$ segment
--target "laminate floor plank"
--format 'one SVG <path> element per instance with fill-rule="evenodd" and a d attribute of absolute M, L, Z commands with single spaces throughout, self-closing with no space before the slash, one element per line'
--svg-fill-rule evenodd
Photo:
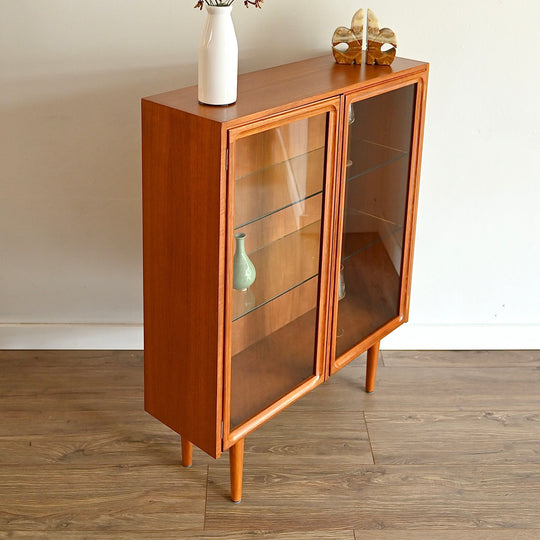
<path fill-rule="evenodd" d="M 354 531 L 337 529 L 324 531 L 278 532 L 272 531 L 251 531 L 235 532 L 209 531 L 202 533 L 196 530 L 190 531 L 154 531 L 102 532 L 96 533 L 84 531 L 55 531 L 54 533 L 33 531 L 32 532 L 20 531 L 0 532 L 0 540 L 9 539 L 56 540 L 159 540 L 293 540 L 355 540 Z"/>
<path fill-rule="evenodd" d="M 229 472 L 227 452 L 217 461 L 195 447 L 192 469 L 180 466 L 180 437 L 143 411 L 143 356 L 141 351 L 0 351 L 0 538 L 65 539 L 235 539 L 265 538 L 280 540 L 438 539 L 527 540 L 540 538 L 540 374 L 539 351 L 438 352 L 382 351 L 374 394 L 364 393 L 365 360 L 362 356 L 246 438 L 243 503 L 234 506 L 229 499 Z"/>
<path fill-rule="evenodd" d="M 298 402 L 300 407 L 319 410 L 402 411 L 439 411 L 446 408 L 457 410 L 490 410 L 527 411 L 540 409 L 540 369 L 532 367 L 523 367 L 519 369 L 497 368 L 466 368 L 458 369 L 445 367 L 429 368 L 382 367 L 378 369 L 375 391 L 369 394 L 364 392 L 364 370 L 353 362 L 347 366 Z"/>
<path fill-rule="evenodd" d="M 52 395 L 65 394 L 69 395 L 75 392 L 90 392 L 94 394 L 140 389 L 143 383 L 143 364 L 141 360 L 133 370 L 129 364 L 119 369 L 124 361 L 118 360 L 116 368 L 113 364 L 102 367 L 87 365 L 82 361 L 74 360 L 57 366 L 47 365 L 40 365 L 39 361 L 34 362 L 35 366 L 30 363 L 14 370 L 7 361 L 1 361 L 2 368 L 0 378 L 0 391 L 2 396 L 17 396 Z"/>
<path fill-rule="evenodd" d="M 47 466 L 0 467 L 0 531 L 13 531 L 90 531 L 99 532 L 149 530 L 203 530 L 205 506 L 207 466 L 192 467 L 189 475 L 184 474 L 184 468 L 180 466 L 129 466 L 85 467 L 46 465 Z"/>
<path fill-rule="evenodd" d="M 461 351 L 399 351 L 383 350 L 385 366 L 390 367 L 463 367 L 469 368 L 474 367 L 490 368 L 497 367 L 517 368 L 522 367 L 540 367 L 540 352 L 533 350 L 513 350 L 495 351 L 483 350 Z"/>
<path fill-rule="evenodd" d="M 10 377 L 10 383 L 27 382 L 26 377 L 39 377 L 46 381 L 52 381 L 56 378 L 69 379 L 72 374 L 79 376 L 86 374 L 90 381 L 95 376 L 109 375 L 115 380 L 142 381 L 142 374 L 139 368 L 143 367 L 143 351 L 56 351 L 46 350 L 44 351 L 0 351 L 0 364 L 2 368 L 0 375 L 0 382 Z M 100 379 L 100 383 L 107 383 L 105 379 Z M 119 371 L 118 366 L 127 368 Z"/>
<path fill-rule="evenodd" d="M 244 472 L 244 488 L 242 503 L 234 506 L 228 498 L 228 478 L 226 468 L 216 465 L 210 466 L 209 475 L 206 527 L 210 529 L 237 530 L 248 528 L 267 530 L 310 529 L 343 527 L 363 530 L 396 529 L 461 529 L 496 528 L 515 529 L 540 528 L 539 500 L 540 496 L 540 466 L 488 466 L 460 465 L 414 466 L 408 465 L 368 466 L 357 468 L 342 467 L 337 461 L 333 467 L 328 464 L 322 469 L 283 465 L 278 469 L 251 467 Z"/>
<path fill-rule="evenodd" d="M 18 411 L 25 411 L 30 414 L 34 411 L 52 412 L 63 411 L 81 412 L 88 411 L 142 411 L 144 407 L 142 392 L 142 388 L 123 389 L 119 388 L 115 390 L 111 389 L 104 392 L 96 390 L 88 390 L 84 392 L 78 392 L 73 388 L 71 392 L 51 393 L 40 393 L 39 388 L 35 386 L 33 392 L 26 392 L 22 394 L 0 395 L 0 415 L 7 416 Z"/>
<path fill-rule="evenodd" d="M 264 464 L 269 468 L 279 467 L 283 464 L 291 465 L 297 463 L 304 466 L 310 462 L 314 468 L 324 467 L 325 463 L 337 460 L 344 464 L 351 465 L 373 464 L 373 458 L 364 418 L 362 412 L 321 411 L 316 413 L 299 409 L 296 403 L 247 436 L 245 440 L 245 468 Z"/>
<path fill-rule="evenodd" d="M 4 420 L 0 424 L 0 465 L 78 464 L 86 466 L 99 465 L 171 464 L 180 462 L 180 437 L 162 424 L 142 411 L 128 412 L 124 410 L 110 411 L 85 411 L 37 412 L 33 415 L 28 411 L 18 411 L 2 415 Z"/>
<path fill-rule="evenodd" d="M 143 351 L 0 351 L 0 414 L 15 411 L 69 411 L 104 410 L 143 410 Z"/>
<path fill-rule="evenodd" d="M 503 464 L 540 464 L 540 415 L 539 411 L 517 412 L 490 410 L 488 411 L 458 411 L 393 413 L 387 412 L 367 412 L 366 417 L 375 463 L 380 464 L 450 464 L 454 463 Z"/>
<path fill-rule="evenodd" d="M 110 429 L 116 429 L 126 431 L 133 434 L 142 431 L 151 435 L 165 435 L 174 433 L 142 410 L 120 411 L 112 409 L 109 410 L 87 410 L 75 411 L 57 410 L 11 411 L 5 415 L 0 426 L 0 437 L 35 436 L 78 434 L 85 433 L 89 435 L 99 434 Z"/>
<path fill-rule="evenodd" d="M 53 351 L 29 351 L 26 356 L 20 351 L 1 351 L 0 356 L 0 411 L 9 409 L 10 405 L 17 402 L 21 407 L 25 397 L 31 402 L 35 400 L 42 401 L 49 397 L 59 406 L 90 397 L 94 403 L 99 403 L 98 397 L 102 395 L 114 400 L 121 400 L 123 395 L 128 394 L 132 405 L 134 391 L 142 409 L 143 367 L 143 351 L 134 352 L 126 351 L 113 351 L 109 353 L 96 351 L 57 351 L 57 358 Z"/>
<path fill-rule="evenodd" d="M 540 530 L 519 530 L 515 529 L 507 530 L 461 530 L 457 529 L 447 530 L 437 530 L 433 529 L 428 531 L 364 531 L 360 530 L 356 531 L 355 540 L 457 540 L 537 540 L 540 536 Z"/>
<path fill-rule="evenodd" d="M 47 350 L 0 350 L 0 363 L 7 368 L 18 370 L 22 367 L 33 367 L 37 369 L 48 366 L 53 369 L 58 369 L 67 366 L 71 366 L 73 362 L 77 362 L 84 366 L 101 368 L 107 366 L 112 367 L 117 366 L 119 361 L 124 365 L 128 364 L 132 366 L 139 365 L 144 355 L 143 350 Z"/>
<path fill-rule="evenodd" d="M 438 540 L 539 540 L 540 530 L 462 530 L 432 530 L 427 531 L 357 530 L 358 531 L 343 530 L 286 532 L 264 531 L 240 532 L 232 532 L 209 531 L 205 534 L 194 531 L 154 532 L 156 531 L 102 532 L 97 533 L 81 531 L 30 532 L 20 531 L 0 532 L 0 540 L 18 539 L 31 540 L 192 540 L 256 540 L 260 539 L 267 540 Z"/>

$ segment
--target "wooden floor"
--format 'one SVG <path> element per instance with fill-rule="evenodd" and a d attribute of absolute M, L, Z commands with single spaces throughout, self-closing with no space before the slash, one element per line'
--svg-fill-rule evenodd
<path fill-rule="evenodd" d="M 179 463 L 179 437 L 143 411 L 142 352 L 28 352 L 0 351 L 0 538 L 49 539 L 233 539 L 264 538 L 281 540 L 436 539 L 540 539 L 540 352 L 383 352 L 375 393 L 368 395 L 362 391 L 364 372 L 361 358 L 246 439 L 243 503 L 235 505 L 229 501 L 228 456 L 215 461 L 196 449 L 193 468 L 185 469 Z"/>

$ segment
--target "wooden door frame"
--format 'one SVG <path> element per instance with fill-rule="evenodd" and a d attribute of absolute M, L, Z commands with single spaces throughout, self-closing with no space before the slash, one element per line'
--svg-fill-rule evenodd
<path fill-rule="evenodd" d="M 330 328 L 328 341 L 329 345 L 328 357 L 330 366 L 329 371 L 331 376 L 361 354 L 376 344 L 384 337 L 408 320 L 410 299 L 412 264 L 417 213 L 420 170 L 425 113 L 428 70 L 427 65 L 424 72 L 377 85 L 370 89 L 355 90 L 344 94 L 340 138 L 342 146 L 340 154 L 342 159 L 337 175 L 338 184 L 336 193 L 334 213 L 337 221 L 333 243 L 335 250 L 332 256 L 335 269 L 333 279 L 334 290 L 332 294 Z M 398 315 L 367 336 L 338 358 L 335 358 L 338 309 L 338 262 L 341 258 L 342 240 L 344 219 L 343 215 L 346 183 L 346 159 L 345 150 L 348 146 L 348 132 L 346 118 L 351 104 L 415 84 L 416 90 L 412 128 L 411 152 L 409 166 L 409 179 L 407 191 L 406 216 L 404 227 L 404 244 L 401 271 L 399 310 Z"/>
<path fill-rule="evenodd" d="M 328 314 L 330 278 L 332 219 L 332 210 L 334 206 L 336 161 L 338 146 L 340 103 L 339 97 L 318 101 L 268 117 L 264 117 L 244 125 L 233 127 L 228 130 L 228 150 L 227 201 L 225 209 L 225 305 L 224 328 L 223 406 L 223 450 L 228 449 L 252 431 L 324 381 L 327 370 L 327 333 L 325 329 L 328 323 Z M 324 196 L 323 200 L 318 309 L 317 324 L 317 337 L 314 375 L 293 389 L 287 394 L 239 426 L 231 430 L 230 423 L 231 390 L 232 312 L 232 264 L 234 248 L 233 234 L 234 222 L 235 146 L 238 139 L 323 113 L 328 113 Z"/>

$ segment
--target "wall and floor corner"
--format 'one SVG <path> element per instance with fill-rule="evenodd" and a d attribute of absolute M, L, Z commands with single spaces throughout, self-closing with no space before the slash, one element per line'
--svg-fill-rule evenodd
<path fill-rule="evenodd" d="M 190 7 L 195 2 L 127 0 L 74 3 L 68 0 L 0 0 L 0 343 L 0 349 L 80 348 L 85 349 L 142 348 L 142 278 L 140 160 L 140 97 L 196 83 L 196 56 L 204 15 Z M 540 71 L 530 52 L 540 11 L 537 0 L 459 1 L 450 8 L 424 0 L 373 0 L 369 5 L 398 35 L 398 55 L 431 62 L 410 322 L 383 341 L 382 348 L 441 349 L 540 348 L 540 251 L 537 203 L 540 197 L 540 168 L 538 164 Z M 358 1 L 268 0 L 262 10 L 244 9 L 239 1 L 233 10 L 243 72 L 328 53 L 333 28 L 348 24 Z"/>

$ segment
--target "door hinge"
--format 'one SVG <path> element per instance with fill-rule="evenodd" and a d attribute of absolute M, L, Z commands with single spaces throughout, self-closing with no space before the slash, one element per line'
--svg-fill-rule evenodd
<path fill-rule="evenodd" d="M 229 168 L 229 150 L 230 149 L 226 148 L 225 161 L 225 168 L 227 172 Z"/>

